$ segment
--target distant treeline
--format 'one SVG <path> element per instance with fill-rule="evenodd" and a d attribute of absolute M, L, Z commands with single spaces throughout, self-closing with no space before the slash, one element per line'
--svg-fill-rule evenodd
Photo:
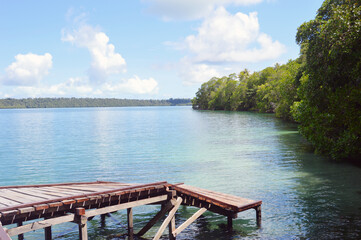
<path fill-rule="evenodd" d="M 191 100 L 184 98 L 175 99 L 171 98 L 166 100 L 149 100 L 127 99 L 105 98 L 31 98 L 21 99 L 8 98 L 4 99 L 0 99 L 0 109 L 19 108 L 63 108 L 86 107 L 117 107 L 140 106 L 172 106 L 191 105 Z"/>

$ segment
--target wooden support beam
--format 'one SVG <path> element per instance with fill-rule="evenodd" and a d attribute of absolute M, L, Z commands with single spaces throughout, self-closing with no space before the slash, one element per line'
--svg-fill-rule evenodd
<path fill-rule="evenodd" d="M 177 238 L 173 235 L 173 231 L 175 231 L 175 217 L 174 215 L 171 219 L 171 220 L 168 226 L 169 228 L 169 240 L 174 240 Z"/>
<path fill-rule="evenodd" d="M 52 229 L 50 225 L 49 227 L 45 227 L 44 230 L 45 236 L 45 240 L 52 240 Z"/>
<path fill-rule="evenodd" d="M 18 240 L 24 240 L 24 234 L 19 234 L 18 236 Z M 23 225 L 23 223 L 22 222 L 18 222 L 17 225 L 19 227 Z"/>
<path fill-rule="evenodd" d="M 0 239 L 3 240 L 11 240 L 10 236 L 9 235 L 6 231 L 2 226 L 1 221 L 0 224 Z"/>
<path fill-rule="evenodd" d="M 163 233 L 165 229 L 170 222 L 171 220 L 174 216 L 179 207 L 182 202 L 182 198 L 180 197 L 178 197 L 174 205 L 174 206 L 167 217 L 164 221 L 153 239 L 154 240 L 159 240 L 159 239 Z"/>
<path fill-rule="evenodd" d="M 129 239 L 133 239 L 133 210 L 132 208 L 128 208 L 127 210 L 127 214 L 128 228 L 128 233 Z"/>
<path fill-rule="evenodd" d="M 261 225 L 261 205 L 260 205 L 255 208 L 256 212 L 256 215 L 257 225 L 260 229 Z"/>
<path fill-rule="evenodd" d="M 101 214 L 100 218 L 101 216 L 101 227 L 104 228 L 105 226 L 105 221 L 107 214 Z"/>
<path fill-rule="evenodd" d="M 201 208 L 187 220 L 176 229 L 172 231 L 172 235 L 175 237 L 182 231 L 186 228 L 197 219 L 205 212 L 208 210 L 205 208 Z"/>
<path fill-rule="evenodd" d="M 135 201 L 111 206 L 93 210 L 90 210 L 86 212 L 86 216 L 89 217 L 95 216 L 97 215 L 104 214 L 120 210 L 134 207 L 144 205 L 158 202 L 167 200 L 168 196 L 166 195 L 163 195 L 155 197 L 139 200 Z"/>
<path fill-rule="evenodd" d="M 167 204 L 163 205 L 161 210 L 143 227 L 137 234 L 137 236 L 143 236 L 150 228 L 154 226 L 154 224 L 166 214 L 173 206 L 170 201 Z"/>
<path fill-rule="evenodd" d="M 87 218 L 85 214 L 85 209 L 83 208 L 76 208 L 76 212 L 75 217 L 76 217 L 76 221 L 79 227 L 79 240 L 88 240 L 87 225 Z"/>
<path fill-rule="evenodd" d="M 7 233 L 10 235 L 8 236 L 13 236 L 32 231 L 45 228 L 46 227 L 62 223 L 74 221 L 74 214 L 71 214 L 59 217 L 58 217 L 40 221 L 35 222 L 25 225 L 18 227 L 12 228 L 7 230 Z"/>
<path fill-rule="evenodd" d="M 232 216 L 227 216 L 227 226 L 228 230 L 234 229 L 233 228 L 233 220 Z"/>

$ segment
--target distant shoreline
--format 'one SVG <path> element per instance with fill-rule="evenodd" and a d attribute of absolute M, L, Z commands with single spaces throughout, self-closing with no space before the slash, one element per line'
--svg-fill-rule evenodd
<path fill-rule="evenodd" d="M 147 99 L 149 100 L 129 99 L 105 98 L 27 98 L 21 99 L 9 98 L 4 99 L 0 99 L 0 109 L 14 109 L 37 108 L 70 108 L 93 107 L 121 107 L 144 106 L 191 106 L 191 99 L 185 98 L 173 98 L 161 100 Z"/>

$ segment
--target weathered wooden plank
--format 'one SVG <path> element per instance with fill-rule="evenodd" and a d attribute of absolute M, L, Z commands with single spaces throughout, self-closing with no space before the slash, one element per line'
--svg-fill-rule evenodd
<path fill-rule="evenodd" d="M 12 191 L 27 195 L 34 197 L 41 197 L 43 199 L 52 199 L 55 197 L 48 194 L 46 194 L 39 192 L 35 191 L 31 188 L 15 188 L 17 189 L 12 189 Z"/>
<path fill-rule="evenodd" d="M 168 203 L 164 205 L 160 211 L 142 228 L 137 234 L 139 236 L 143 236 L 150 228 L 154 226 L 154 224 L 166 214 L 173 206 L 170 201 Z"/>
<path fill-rule="evenodd" d="M 38 201 L 42 201 L 45 199 L 41 197 L 39 197 L 31 196 L 23 193 L 17 192 L 11 189 L 2 189 L 0 192 L 1 196 L 5 197 L 9 199 L 11 199 L 24 203 Z"/>
<path fill-rule="evenodd" d="M 40 229 L 62 223 L 74 221 L 74 214 L 71 214 L 63 216 L 35 222 L 19 227 L 12 228 L 7 230 L 7 233 L 10 235 L 8 236 L 13 236 L 32 231 Z"/>
<path fill-rule="evenodd" d="M 47 190 L 44 188 L 25 188 L 34 193 L 36 193 L 43 194 L 54 197 L 60 197 L 64 196 L 64 193 L 58 193 Z"/>
<path fill-rule="evenodd" d="M 193 197 L 213 204 L 219 206 L 223 208 L 228 208 L 233 210 L 231 211 L 241 211 L 249 209 L 262 204 L 262 201 L 256 201 L 248 199 L 237 197 L 235 195 L 234 201 L 230 201 L 226 199 L 223 199 L 219 197 L 217 192 L 215 192 L 198 188 L 186 185 L 178 185 L 176 186 L 172 186 L 174 189 L 181 193 L 192 196 Z M 232 195 L 227 195 L 227 197 L 232 197 Z"/>
<path fill-rule="evenodd" d="M 178 197 L 175 203 L 173 208 L 172 209 L 169 213 L 167 217 L 164 221 L 161 226 L 158 230 L 153 240 L 159 240 L 165 229 L 170 222 L 171 220 L 174 216 L 179 207 L 182 202 L 182 198 L 180 197 Z"/>
<path fill-rule="evenodd" d="M 186 228 L 197 219 L 205 212 L 208 210 L 206 208 L 202 208 L 200 209 L 188 219 L 176 229 L 172 232 L 173 236 L 175 237 L 182 231 Z"/>
<path fill-rule="evenodd" d="M 0 203 L 4 205 L 11 206 L 21 204 L 21 202 L 15 200 L 11 200 L 7 198 L 0 196 Z"/>
<path fill-rule="evenodd" d="M 58 186 L 75 185 L 88 185 L 92 184 L 109 183 L 114 183 L 116 182 L 101 181 L 97 181 L 95 182 L 81 182 L 63 183 L 58 183 L 46 184 L 28 185 L 17 185 L 1 186 L 0 189 L 15 188 L 33 187 L 41 187 L 54 186 Z"/>
<path fill-rule="evenodd" d="M 4 228 L 3 229 L 2 225 L 0 221 L 0 239 L 3 240 L 11 240 L 10 236 L 8 234 Z"/>
<path fill-rule="evenodd" d="M 130 208 L 143 205 L 148 204 L 159 202 L 167 200 L 168 196 L 166 195 L 160 195 L 162 196 L 153 197 L 145 199 L 120 204 L 102 208 L 98 209 L 92 210 L 87 211 L 86 216 L 89 217 L 95 216 L 97 215 L 109 213 L 117 211 L 123 209 Z"/>

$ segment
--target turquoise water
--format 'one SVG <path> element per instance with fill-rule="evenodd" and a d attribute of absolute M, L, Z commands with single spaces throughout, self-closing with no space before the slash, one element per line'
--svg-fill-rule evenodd
<path fill-rule="evenodd" d="M 313 154 L 311 148 L 298 133 L 297 126 L 282 121 L 268 114 L 229 112 L 194 111 L 189 107 L 133 107 L 126 108 L 15 109 L 11 110 L 0 110 L 0 160 L 1 164 L 0 185 L 31 184 L 104 180 L 126 182 L 145 183 L 165 180 L 172 183 L 182 182 L 192 185 L 256 200 L 262 200 L 262 229 L 257 229 L 255 221 L 255 211 L 251 210 L 241 213 L 234 223 L 234 231 L 225 230 L 226 218 L 208 212 L 176 239 L 361 239 L 361 169 L 350 165 L 331 162 L 324 158 Z M 124 239 L 126 220 L 125 212 L 121 211 L 106 220 L 106 227 L 101 227 L 98 218 L 94 218 L 89 225 L 90 239 Z M 140 229 L 159 209 L 154 206 L 134 208 L 135 229 Z M 57 225 L 53 230 L 54 239 L 76 239 L 77 231 L 73 223 Z M 176 217 L 178 225 L 197 210 L 182 207 Z M 24 239 L 39 239 L 43 237 L 41 230 L 26 234 Z M 149 238 L 157 231 L 156 227 L 148 234 Z"/>

